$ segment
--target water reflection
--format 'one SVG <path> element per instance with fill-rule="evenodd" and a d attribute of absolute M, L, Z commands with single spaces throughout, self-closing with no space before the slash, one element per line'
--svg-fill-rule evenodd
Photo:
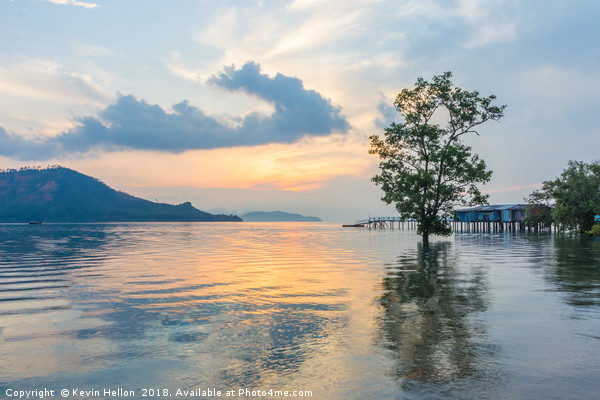
<path fill-rule="evenodd" d="M 600 306 L 600 242 L 586 237 L 582 238 L 565 235 L 559 235 L 554 238 L 554 259 L 546 273 L 547 280 L 558 290 L 566 295 L 566 301 L 569 305 L 580 308 L 595 307 Z"/>
<path fill-rule="evenodd" d="M 222 387 L 268 384 L 273 379 L 283 382 L 298 372 L 307 359 L 326 347 L 332 336 L 346 325 L 348 287 L 341 286 L 343 271 L 336 271 L 328 258 L 329 247 L 323 234 L 309 229 L 289 235 L 284 227 L 251 231 L 222 225 L 215 229 L 202 225 L 169 224 L 147 225 L 96 225 L 0 226 L 0 348 L 2 355 L 0 383 L 35 382 L 37 377 L 44 377 L 46 385 L 122 385 L 131 388 L 164 381 L 165 368 L 171 377 L 170 387 L 193 387 L 211 385 Z M 37 357 L 21 357 L 28 352 Z"/>
<path fill-rule="evenodd" d="M 384 313 L 381 330 L 385 346 L 391 351 L 391 356 L 396 360 L 394 374 L 401 385 L 408 393 L 422 389 L 434 397 L 432 390 L 447 390 L 469 379 L 491 379 L 498 371 L 491 371 L 489 361 L 494 349 L 488 342 L 486 325 L 481 315 L 489 306 L 488 284 L 485 270 L 481 267 L 461 268 L 461 261 L 454 251 L 451 242 L 437 242 L 424 247 L 420 242 L 415 252 L 398 257 L 396 264 L 387 266 L 387 272 L 382 284 L 384 293 L 380 300 Z"/>
<path fill-rule="evenodd" d="M 412 230 L 345 230 L 333 225 L 240 224 L 164 224 L 49 225 L 31 226 L 0 225 L 0 394 L 8 387 L 97 387 L 118 386 L 134 390 L 148 385 L 187 389 L 210 386 L 222 389 L 241 386 L 304 389 L 314 390 L 314 398 L 340 399 L 441 398 L 585 398 L 600 391 L 600 363 L 595 356 L 599 351 L 600 243 L 556 236 L 508 234 L 464 234 L 423 248 Z"/>

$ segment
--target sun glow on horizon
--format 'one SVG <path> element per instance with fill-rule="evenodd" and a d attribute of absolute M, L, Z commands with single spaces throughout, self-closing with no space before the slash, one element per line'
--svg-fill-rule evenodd
<path fill-rule="evenodd" d="M 366 154 L 366 145 L 357 138 L 334 136 L 307 138 L 292 144 L 271 144 L 249 147 L 241 147 L 222 149 L 189 151 L 179 154 L 162 153 L 160 157 L 155 157 L 153 152 L 137 151 L 103 153 L 102 157 L 77 159 L 53 162 L 78 170 L 83 173 L 97 177 L 112 187 L 185 187 L 208 188 L 230 188 L 264 190 L 282 190 L 294 192 L 310 191 L 320 188 L 328 180 L 339 175 L 367 176 L 373 160 Z M 128 171 L 127 175 L 122 174 L 124 170 Z M 134 171 L 132 165 L 136 166 Z"/>

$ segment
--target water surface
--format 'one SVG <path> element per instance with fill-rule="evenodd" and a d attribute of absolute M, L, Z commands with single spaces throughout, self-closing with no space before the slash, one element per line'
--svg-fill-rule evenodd
<path fill-rule="evenodd" d="M 178 389 L 215 388 L 224 391 L 242 388 L 311 391 L 314 399 L 593 398 L 600 388 L 600 242 L 566 236 L 514 234 L 462 234 L 434 241 L 425 249 L 413 230 L 382 230 L 352 229 L 321 223 L 152 223 L 142 224 L 0 225 L 0 398 L 9 390 L 80 388 L 90 390 L 119 387 L 135 391 L 138 398 L 144 388 Z"/>

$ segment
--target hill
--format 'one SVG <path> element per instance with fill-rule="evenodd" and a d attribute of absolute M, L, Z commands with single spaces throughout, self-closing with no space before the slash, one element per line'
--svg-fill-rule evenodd
<path fill-rule="evenodd" d="M 308 222 L 319 222 L 323 221 L 320 218 L 308 216 L 304 216 L 300 214 L 289 213 L 280 211 L 265 212 L 263 211 L 255 211 L 242 215 L 242 219 L 245 221 L 256 222 L 270 222 L 285 221 Z"/>
<path fill-rule="evenodd" d="M 140 222 L 163 221 L 242 221 L 238 216 L 215 215 L 195 209 L 189 201 L 178 205 L 151 202 L 113 189 L 97 179 L 67 168 L 57 166 L 46 169 L 27 168 L 0 171 L 0 222 L 26 222 L 30 221 L 49 222 Z"/>

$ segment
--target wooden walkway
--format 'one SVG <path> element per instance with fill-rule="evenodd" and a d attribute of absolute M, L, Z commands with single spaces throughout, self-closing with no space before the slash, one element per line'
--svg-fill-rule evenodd
<path fill-rule="evenodd" d="M 397 223 L 398 228 L 416 229 L 416 220 L 409 219 L 407 220 L 400 217 L 370 217 L 367 219 L 359 220 L 352 224 L 343 225 L 343 227 L 357 227 L 380 228 L 393 228 L 396 226 L 393 224 Z"/>
<path fill-rule="evenodd" d="M 534 227 L 526 227 L 520 222 L 505 222 L 483 221 L 468 222 L 452 221 L 450 223 L 455 233 L 460 232 L 471 232 L 476 233 L 481 232 L 485 233 L 494 232 L 500 232 L 531 231 L 538 232 L 538 230 L 552 230 L 547 228 L 545 229 Z M 344 227 L 390 228 L 394 229 L 396 225 L 400 229 L 417 229 L 417 221 L 413 219 L 403 219 L 400 217 L 369 217 L 368 219 L 358 220 L 355 223 L 342 225 Z M 555 232 L 557 228 L 553 226 Z"/>

